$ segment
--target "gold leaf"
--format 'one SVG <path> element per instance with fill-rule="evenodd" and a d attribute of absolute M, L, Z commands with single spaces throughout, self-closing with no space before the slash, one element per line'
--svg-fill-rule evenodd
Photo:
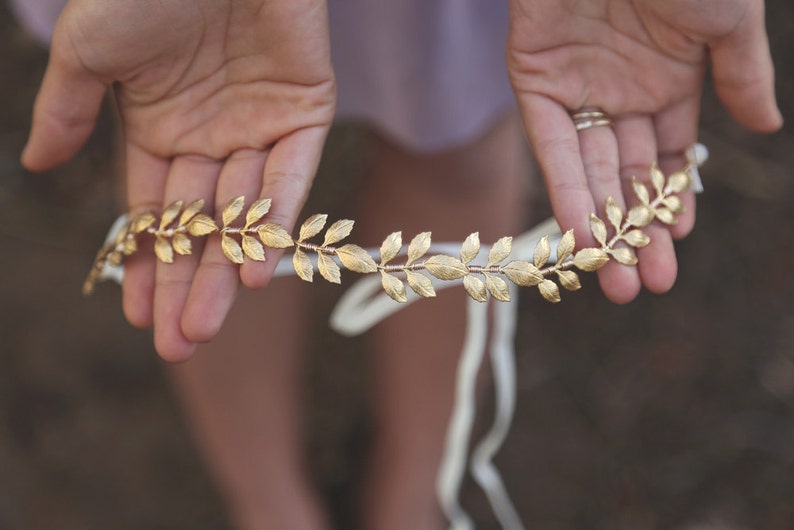
<path fill-rule="evenodd" d="M 365 249 L 353 244 L 347 244 L 337 249 L 336 253 L 343 265 L 349 270 L 360 273 L 371 273 L 377 271 L 377 266 L 374 260 Z"/>
<path fill-rule="evenodd" d="M 188 232 L 195 237 L 205 236 L 219 230 L 213 219 L 207 215 L 203 214 L 198 214 L 189 221 L 187 225 Z"/>
<path fill-rule="evenodd" d="M 437 255 L 430 258 L 425 262 L 425 266 L 428 272 L 435 277 L 444 280 L 452 280 L 461 278 L 469 274 L 467 266 L 456 258 L 444 255 Z"/>
<path fill-rule="evenodd" d="M 123 245 L 123 255 L 128 256 L 133 254 L 138 250 L 136 238 L 132 237 L 125 238 Z"/>
<path fill-rule="evenodd" d="M 204 203 L 204 199 L 199 199 L 188 204 L 185 209 L 182 213 L 179 220 L 178 225 L 183 226 L 187 224 L 194 216 L 200 212 L 203 207 Z"/>
<path fill-rule="evenodd" d="M 114 266 L 118 266 L 122 264 L 123 260 L 123 255 L 117 251 L 109 253 L 107 257 L 107 261 L 110 265 Z"/>
<path fill-rule="evenodd" d="M 623 219 L 623 211 L 621 207 L 617 204 L 611 196 L 606 199 L 606 214 L 609 221 L 612 224 L 616 231 L 620 231 L 621 226 Z"/>
<path fill-rule="evenodd" d="M 592 272 L 597 270 L 604 266 L 609 260 L 608 254 L 604 250 L 597 248 L 586 248 L 577 252 L 573 260 L 574 265 L 581 270 L 588 272 Z"/>
<path fill-rule="evenodd" d="M 407 260 L 406 264 L 409 265 L 424 255 L 430 247 L 431 243 L 431 232 L 422 232 L 413 238 L 408 248 Z"/>
<path fill-rule="evenodd" d="M 244 206 L 245 200 L 245 196 L 239 196 L 228 201 L 224 208 L 222 215 L 222 222 L 225 227 L 229 226 L 238 218 L 242 211 Z"/>
<path fill-rule="evenodd" d="M 406 270 L 405 272 L 409 286 L 419 295 L 426 298 L 435 297 L 436 294 L 430 279 L 422 274 L 414 271 Z"/>
<path fill-rule="evenodd" d="M 688 173 L 681 171 L 675 171 L 668 179 L 666 189 L 673 193 L 682 193 L 691 187 L 691 179 Z"/>
<path fill-rule="evenodd" d="M 509 255 L 512 249 L 512 237 L 502 237 L 490 248 L 487 267 L 493 266 L 505 260 Z"/>
<path fill-rule="evenodd" d="M 548 262 L 550 255 L 550 245 L 548 236 L 543 236 L 538 242 L 534 251 L 533 260 L 535 266 L 539 268 L 544 266 Z"/>
<path fill-rule="evenodd" d="M 331 283 L 340 284 L 341 280 L 340 268 L 331 256 L 323 253 L 318 253 L 318 269 L 322 277 Z"/>
<path fill-rule="evenodd" d="M 596 240 L 600 245 L 605 246 L 606 244 L 606 239 L 607 235 L 606 226 L 604 222 L 594 214 L 591 213 L 590 218 L 590 228 L 592 234 Z"/>
<path fill-rule="evenodd" d="M 192 251 L 192 244 L 190 239 L 183 233 L 175 233 L 173 240 L 173 247 L 176 252 L 181 255 L 190 255 Z"/>
<path fill-rule="evenodd" d="M 480 249 L 480 245 L 479 234 L 476 232 L 469 235 L 465 240 L 462 245 L 460 253 L 461 261 L 466 264 L 472 261 L 477 255 Z"/>
<path fill-rule="evenodd" d="M 167 239 L 161 237 L 157 237 L 155 241 L 154 250 L 157 258 L 161 261 L 165 263 L 173 263 L 173 250 L 170 243 Z"/>
<path fill-rule="evenodd" d="M 677 223 L 675 216 L 668 208 L 660 207 L 655 209 L 655 213 L 656 217 L 662 222 L 668 225 L 672 225 Z"/>
<path fill-rule="evenodd" d="M 488 274 L 485 274 L 486 281 L 485 284 L 488 291 L 496 300 L 504 302 L 510 301 L 509 289 L 507 283 L 500 277 Z"/>
<path fill-rule="evenodd" d="M 545 279 L 539 269 L 529 262 L 515 260 L 502 267 L 501 270 L 512 282 L 520 286 L 535 286 Z"/>
<path fill-rule="evenodd" d="M 123 244 L 129 234 L 129 222 L 123 226 L 116 236 L 114 242 L 114 246 L 118 246 Z"/>
<path fill-rule="evenodd" d="M 641 248 L 647 246 L 651 240 L 649 236 L 639 229 L 635 229 L 630 231 L 621 238 L 629 244 L 634 247 Z"/>
<path fill-rule="evenodd" d="M 636 227 L 645 227 L 653 221 L 654 217 L 654 210 L 648 206 L 644 205 L 638 205 L 629 210 L 627 218 L 630 225 Z"/>
<path fill-rule="evenodd" d="M 468 275 L 463 278 L 463 285 L 466 291 L 473 300 L 480 302 L 485 302 L 488 300 L 486 287 L 484 282 L 475 276 L 471 275 Z"/>
<path fill-rule="evenodd" d="M 263 216 L 269 212 L 272 202 L 270 198 L 260 198 L 253 203 L 249 208 L 246 214 L 246 222 L 245 227 L 247 228 L 260 220 Z"/>
<path fill-rule="evenodd" d="M 665 182 L 665 176 L 655 161 L 651 166 L 650 172 L 651 180 L 653 186 L 658 196 L 662 196 L 664 188 Z"/>
<path fill-rule="evenodd" d="M 398 302 L 403 303 L 407 301 L 406 291 L 404 283 L 396 277 L 381 271 L 382 278 L 381 282 L 385 292 L 393 299 Z"/>
<path fill-rule="evenodd" d="M 173 203 L 169 206 L 166 209 L 162 214 L 159 229 L 163 230 L 175 220 L 181 210 L 183 205 L 183 201 L 179 200 Z"/>
<path fill-rule="evenodd" d="M 636 197 L 640 200 L 642 204 L 649 205 L 650 201 L 649 193 L 647 187 L 643 183 L 639 182 L 636 178 L 632 178 L 632 186 Z"/>
<path fill-rule="evenodd" d="M 324 239 L 323 246 L 332 245 L 340 241 L 349 236 L 354 225 L 354 221 L 350 220 L 339 220 L 332 224 L 327 231 Z"/>
<path fill-rule="evenodd" d="M 244 262 L 243 252 L 239 243 L 227 234 L 222 234 L 222 248 L 223 252 L 227 258 L 234 263 L 241 264 Z"/>
<path fill-rule="evenodd" d="M 538 287 L 540 292 L 544 299 L 548 301 L 553 303 L 557 303 L 561 301 L 559 290 L 557 284 L 550 280 L 545 280 L 538 285 Z"/>
<path fill-rule="evenodd" d="M 252 236 L 244 234 L 242 236 L 242 248 L 246 256 L 252 259 L 252 260 L 262 262 L 266 260 L 264 248 L 261 243 Z"/>
<path fill-rule="evenodd" d="M 314 270 L 310 259 L 305 252 L 300 249 L 296 249 L 293 255 L 293 266 L 297 276 L 303 280 L 312 283 Z"/>
<path fill-rule="evenodd" d="M 574 271 L 566 270 L 556 270 L 557 274 L 561 284 L 566 290 L 573 291 L 580 289 L 581 287 L 580 281 L 578 275 Z"/>
<path fill-rule="evenodd" d="M 299 241 L 302 242 L 315 236 L 324 228 L 327 220 L 327 214 L 315 214 L 305 221 L 301 227 L 299 233 Z"/>
<path fill-rule="evenodd" d="M 682 202 L 680 198 L 676 196 L 670 196 L 663 199 L 662 203 L 675 214 L 680 214 L 684 213 L 685 209 Z"/>
<path fill-rule="evenodd" d="M 257 232 L 263 244 L 268 247 L 273 248 L 285 248 L 293 246 L 294 242 L 288 232 L 280 225 L 273 223 L 265 223 L 265 224 L 257 228 Z"/>
<path fill-rule="evenodd" d="M 386 239 L 385 239 L 380 248 L 381 265 L 384 265 L 396 257 L 402 247 L 401 231 L 391 233 Z"/>
<path fill-rule="evenodd" d="M 574 232 L 570 228 L 562 237 L 557 247 L 557 264 L 559 265 L 565 259 L 572 254 L 575 244 Z"/>
<path fill-rule="evenodd" d="M 133 218 L 130 224 L 129 231 L 135 234 L 141 233 L 146 230 L 154 224 L 157 218 L 151 213 L 144 213 Z"/>
<path fill-rule="evenodd" d="M 88 296 L 92 294 L 95 290 L 96 283 L 99 281 L 99 273 L 93 268 L 89 273 L 83 284 L 82 293 L 84 296 Z"/>
<path fill-rule="evenodd" d="M 637 257 L 631 249 L 624 247 L 609 249 L 608 252 L 615 260 L 624 265 L 632 266 L 637 264 Z"/>

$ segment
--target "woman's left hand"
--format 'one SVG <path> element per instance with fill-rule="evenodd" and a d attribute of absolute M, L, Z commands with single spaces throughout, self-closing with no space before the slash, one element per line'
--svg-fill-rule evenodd
<path fill-rule="evenodd" d="M 710 60 L 715 87 L 723 103 L 741 124 L 758 132 L 772 132 L 783 124 L 774 96 L 774 75 L 764 23 L 763 0 L 595 0 L 511 0 L 511 26 L 508 47 L 508 68 L 528 135 L 544 174 L 554 213 L 563 229 L 574 228 L 579 245 L 593 246 L 588 224 L 589 213 L 600 211 L 609 195 L 621 206 L 631 205 L 631 176 L 647 181 L 649 167 L 656 159 L 667 173 L 684 165 L 683 151 L 696 141 L 702 88 L 707 65 Z M 687 235 L 694 224 L 694 198 L 690 192 L 683 197 L 687 211 L 672 228 L 647 227 L 653 243 L 641 250 L 637 269 L 611 263 L 598 272 L 602 289 L 611 300 L 624 303 L 636 297 L 642 285 L 655 293 L 669 289 L 675 280 L 677 265 L 672 240 Z M 613 127 L 593 127 L 577 133 L 569 113 L 589 106 L 601 109 L 613 118 Z"/>

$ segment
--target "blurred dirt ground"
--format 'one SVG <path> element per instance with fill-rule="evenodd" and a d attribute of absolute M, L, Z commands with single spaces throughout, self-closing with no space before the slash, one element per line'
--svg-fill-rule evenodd
<path fill-rule="evenodd" d="M 531 294 L 524 295 L 518 344 L 519 398 L 515 424 L 498 462 L 527 527 L 547 530 L 794 529 L 794 199 L 794 140 L 790 128 L 767 138 L 740 131 L 709 94 L 704 104 L 701 139 L 711 148 L 712 159 L 704 171 L 707 192 L 699 200 L 697 229 L 678 245 L 681 275 L 673 291 L 663 296 L 644 295 L 622 308 L 606 302 L 591 277 L 583 290 L 552 307 Z M 80 296 L 81 283 L 94 252 L 119 210 L 114 196 L 110 118 L 104 117 L 92 142 L 75 161 L 46 175 L 29 175 L 19 166 L 18 155 L 26 138 L 31 105 L 47 56 L 15 26 L 6 9 L 0 7 L 0 198 L 0 526 L 8 530 L 53 529 L 227 529 L 222 507 L 194 452 L 147 333 L 134 330 L 122 320 L 119 289 L 106 285 L 88 300 Z M 365 353 L 360 342 L 341 338 L 326 330 L 325 321 L 338 291 L 319 286 L 311 367 L 310 448 L 318 482 L 331 498 L 342 528 L 351 528 L 351 486 L 366 437 Z M 334 131 L 312 206 L 332 213 L 356 179 L 338 177 L 360 173 L 361 131 L 347 128 Z M 786 0 L 767 1 L 770 38 L 778 71 L 778 93 L 785 118 L 794 122 L 794 4 Z M 463 497 L 484 530 L 497 527 L 479 490 L 468 486 Z"/>

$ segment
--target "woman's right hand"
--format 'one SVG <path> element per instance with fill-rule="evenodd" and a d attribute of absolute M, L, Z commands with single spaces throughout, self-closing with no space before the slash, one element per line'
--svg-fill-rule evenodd
<path fill-rule="evenodd" d="M 36 101 L 31 136 L 23 154 L 23 162 L 30 170 L 46 170 L 67 161 L 82 146 L 92 130 L 106 90 L 112 86 L 123 126 L 129 211 L 160 210 L 172 201 L 204 199 L 218 213 L 229 199 L 244 194 L 249 203 L 262 196 L 274 200 L 267 219 L 291 230 L 309 191 L 335 110 L 335 80 L 331 65 L 326 4 L 324 0 L 113 0 L 70 0 L 58 21 L 53 37 L 50 61 Z M 230 263 L 222 254 L 220 243 L 213 235 L 203 251 L 198 241 L 191 256 L 179 256 L 172 265 L 158 263 L 152 252 L 137 254 L 127 261 L 123 288 L 125 314 L 132 325 L 154 328 L 156 350 L 169 362 L 188 359 L 196 343 L 207 341 L 217 333 L 231 305 L 240 279 L 249 287 L 264 287 L 270 278 L 281 253 L 271 250 L 265 263 L 246 262 L 242 267 Z"/>

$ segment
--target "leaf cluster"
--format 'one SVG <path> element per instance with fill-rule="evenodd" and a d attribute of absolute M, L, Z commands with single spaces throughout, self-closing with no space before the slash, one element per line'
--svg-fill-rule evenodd
<path fill-rule="evenodd" d="M 316 252 L 318 269 L 321 276 L 329 282 L 337 284 L 341 284 L 341 274 L 340 267 L 334 258 L 335 255 L 346 269 L 359 273 L 371 273 L 376 271 L 377 267 L 371 256 L 361 247 L 351 244 L 347 244 L 337 248 L 333 246 L 349 236 L 354 225 L 353 220 L 340 220 L 335 222 L 327 229 L 321 245 L 308 244 L 308 240 L 320 234 L 325 227 L 327 220 L 327 214 L 316 214 L 307 219 L 300 228 L 295 252 L 293 256 L 293 266 L 299 278 L 309 282 L 313 281 L 314 268 L 308 254 L 312 251 Z"/>

